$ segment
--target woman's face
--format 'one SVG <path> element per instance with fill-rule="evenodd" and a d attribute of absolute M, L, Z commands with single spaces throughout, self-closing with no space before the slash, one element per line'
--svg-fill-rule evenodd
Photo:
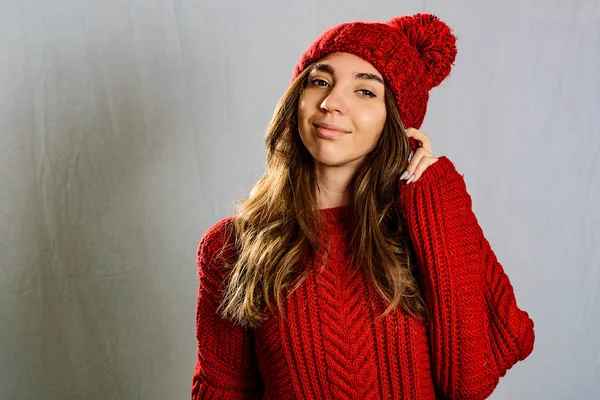
<path fill-rule="evenodd" d="M 380 136 L 386 120 L 385 91 L 382 75 L 368 62 L 353 54 L 338 52 L 329 55 L 318 62 L 309 73 L 307 85 L 298 103 L 298 122 L 301 139 L 305 146 L 316 161 L 324 166 L 340 166 L 348 164 L 358 166 L 364 157 L 375 147 Z"/>

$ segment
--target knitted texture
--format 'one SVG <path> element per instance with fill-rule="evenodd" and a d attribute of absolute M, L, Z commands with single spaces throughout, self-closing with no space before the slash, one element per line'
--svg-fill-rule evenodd
<path fill-rule="evenodd" d="M 419 13 L 412 16 L 397 17 L 386 23 L 374 22 L 352 22 L 340 24 L 328 29 L 309 46 L 302 55 L 293 72 L 292 81 L 310 64 L 334 52 L 344 52 L 356 55 L 369 62 L 380 72 L 394 93 L 400 116 L 405 127 L 420 128 L 425 116 L 430 89 L 438 85 L 449 75 L 457 54 L 456 38 L 451 29 L 435 15 Z M 419 144 L 412 138 L 408 138 L 413 151 Z"/>
<path fill-rule="evenodd" d="M 206 231 L 199 243 L 197 257 L 199 288 L 196 316 L 197 360 L 192 380 L 191 399 L 483 399 L 488 397 L 509 368 L 532 353 L 534 341 L 534 325 L 528 314 L 517 306 L 512 286 L 478 224 L 464 180 L 447 157 L 443 156 L 426 170 L 419 180 L 410 184 L 400 181 L 400 201 L 422 276 L 424 297 L 430 314 L 429 324 L 425 325 L 402 312 L 376 319 L 387 307 L 363 274 L 350 274 L 353 269 L 346 258 L 349 207 L 322 209 L 333 243 L 328 263 L 322 269 L 313 269 L 305 282 L 285 299 L 282 315 L 272 314 L 257 330 L 246 330 L 221 319 L 215 312 L 224 287 L 224 270 L 215 257 L 225 249 L 224 257 L 233 255 L 232 239 L 227 233 L 232 217 L 217 222 Z"/>

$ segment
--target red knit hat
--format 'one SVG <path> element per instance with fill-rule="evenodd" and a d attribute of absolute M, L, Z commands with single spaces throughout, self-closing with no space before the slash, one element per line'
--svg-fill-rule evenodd
<path fill-rule="evenodd" d="M 394 93 L 400 116 L 406 128 L 413 127 L 417 129 L 421 126 L 426 112 L 430 89 L 440 84 L 449 74 L 457 53 L 456 38 L 449 27 L 435 15 L 418 13 L 412 16 L 402 16 L 394 18 L 387 23 L 373 22 L 358 22 L 343 23 L 326 30 L 303 54 L 294 71 L 292 82 L 309 64 L 335 52 L 346 52 L 356 55 L 369 62 L 380 72 Z M 414 139 L 408 138 L 412 149 L 416 151 L 417 143 Z"/>

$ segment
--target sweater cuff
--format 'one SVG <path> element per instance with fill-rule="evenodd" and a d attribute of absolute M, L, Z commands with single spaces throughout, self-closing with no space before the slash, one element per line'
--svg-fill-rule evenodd
<path fill-rule="evenodd" d="M 438 161 L 428 167 L 416 182 L 407 183 L 404 179 L 398 181 L 399 193 L 398 201 L 404 206 L 406 206 L 406 200 L 405 196 L 411 196 L 415 191 L 415 189 L 423 185 L 429 187 L 441 188 L 455 185 L 457 182 L 461 182 L 464 186 L 464 180 L 463 175 L 460 174 L 451 160 L 445 156 L 440 156 Z"/>
<path fill-rule="evenodd" d="M 428 184 L 438 184 L 442 182 L 447 181 L 449 177 L 459 175 L 462 179 L 462 175 L 457 170 L 455 166 L 451 160 L 445 156 L 440 156 L 438 161 L 428 167 L 417 181 L 413 183 L 406 183 L 406 180 L 399 180 L 401 191 L 408 190 L 415 185 Z"/>
<path fill-rule="evenodd" d="M 428 167 L 424 172 L 418 181 L 425 181 L 434 182 L 442 180 L 450 174 L 458 173 L 457 169 L 451 160 L 445 156 L 438 157 L 438 161 Z"/>

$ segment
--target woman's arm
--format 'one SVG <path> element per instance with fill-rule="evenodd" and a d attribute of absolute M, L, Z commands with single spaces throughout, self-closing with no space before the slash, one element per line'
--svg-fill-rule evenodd
<path fill-rule="evenodd" d="M 436 385 L 448 398 L 483 399 L 490 395 L 508 369 L 531 353 L 534 342 L 534 324 L 526 312 L 518 308 L 511 283 L 485 237 L 472 210 L 471 196 L 467 193 L 464 180 L 448 157 L 442 156 L 435 163 L 428 167 L 418 181 L 410 184 L 400 181 L 400 200 L 423 279 L 424 297 L 430 313 L 429 330 L 433 372 Z"/>
<path fill-rule="evenodd" d="M 203 236 L 198 246 L 197 259 L 199 285 L 196 316 L 197 359 L 192 381 L 191 399 L 228 399 L 237 400 L 262 399 L 263 386 L 254 352 L 253 332 L 234 325 L 220 316 L 216 311 L 221 298 L 220 294 L 223 287 L 224 274 L 216 256 L 225 246 L 225 229 L 228 219 L 224 219 L 212 226 Z"/>

